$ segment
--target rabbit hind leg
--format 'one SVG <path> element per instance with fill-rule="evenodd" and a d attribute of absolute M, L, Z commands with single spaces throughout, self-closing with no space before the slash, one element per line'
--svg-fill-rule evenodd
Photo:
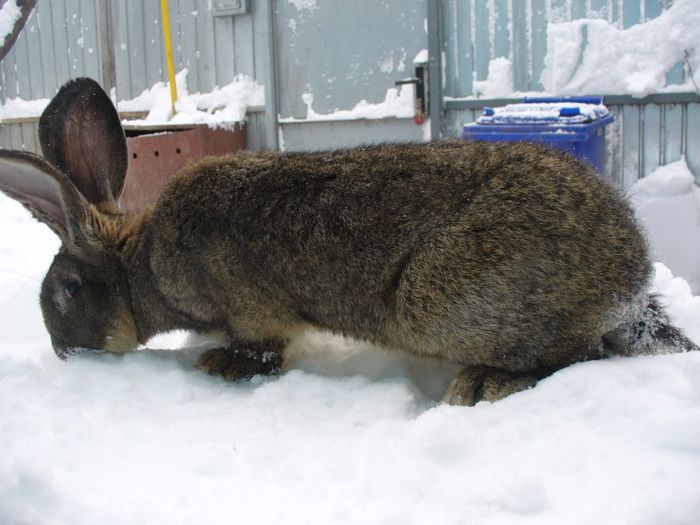
<path fill-rule="evenodd" d="M 528 389 L 534 386 L 542 376 L 538 374 L 527 372 L 512 372 L 487 366 L 478 365 L 463 368 L 449 385 L 443 400 L 448 403 L 454 405 L 472 406 L 483 400 L 493 402 L 504 398 L 514 393 Z"/>

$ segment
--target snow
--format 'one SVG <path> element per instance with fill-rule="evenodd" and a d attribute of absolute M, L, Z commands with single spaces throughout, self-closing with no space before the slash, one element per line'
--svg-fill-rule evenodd
<path fill-rule="evenodd" d="M 542 91 L 516 91 L 514 85 L 512 57 L 498 56 L 490 60 L 486 80 L 473 80 L 473 94 L 466 97 L 445 97 L 446 100 L 469 100 L 477 98 L 519 98 L 524 96 L 600 94 L 628 94 L 639 98 L 652 93 L 681 92 L 696 92 L 700 79 L 700 13 L 697 0 L 677 0 L 657 17 L 625 29 L 614 23 L 601 18 L 570 19 L 571 2 L 567 6 L 551 7 L 546 32 L 547 41 L 544 68 L 539 79 L 543 87 Z M 681 84 L 670 83 L 667 75 L 681 63 L 687 79 Z M 491 49 L 494 49 L 495 27 L 490 27 Z M 496 24 L 493 11 L 489 23 Z M 688 63 L 694 74 L 695 81 L 691 78 Z M 496 4 L 492 2 L 489 6 L 492 11 Z"/>
<path fill-rule="evenodd" d="M 0 9 L 0 45 L 3 45 L 8 36 L 11 34 L 14 29 L 16 23 L 21 16 L 21 11 L 17 5 L 16 0 L 6 0 Z"/>
<path fill-rule="evenodd" d="M 675 274 L 683 276 L 695 294 L 700 294 L 700 189 L 694 183 L 694 178 L 685 160 L 681 160 L 662 167 L 636 183 L 629 191 L 649 234 L 649 238 L 656 259 L 663 262 Z M 683 228 L 676 227 L 683 223 Z"/>
<path fill-rule="evenodd" d="M 680 62 L 684 62 L 686 53 L 699 84 L 700 58 L 700 11 L 696 0 L 677 0 L 657 17 L 646 22 L 622 29 L 603 19 L 584 19 L 558 23 L 550 23 L 547 27 L 547 53 L 541 79 L 546 92 L 560 94 L 596 93 L 601 94 L 627 94 L 642 97 L 650 93 L 676 91 L 696 91 L 691 79 L 680 85 L 668 85 L 666 75 Z M 615 74 L 600 74 L 607 71 Z"/>
<path fill-rule="evenodd" d="M 414 86 L 406 84 L 397 89 L 393 88 L 387 89 L 384 101 L 377 103 L 370 103 L 363 99 L 350 110 L 338 110 L 325 114 L 318 114 L 312 107 L 314 97 L 312 93 L 303 93 L 302 99 L 307 107 L 307 114 L 304 119 L 288 118 L 279 119 L 279 123 L 287 123 L 317 121 L 328 121 L 389 118 L 412 118 L 415 112 L 414 103 Z"/>
<path fill-rule="evenodd" d="M 38 117 L 43 111 L 50 101 L 49 99 L 40 99 L 27 101 L 18 97 L 7 99 L 4 103 L 0 103 L 0 120 L 19 118 L 27 118 Z"/>
<path fill-rule="evenodd" d="M 176 113 L 173 117 L 171 105 L 170 83 L 158 82 L 135 98 L 130 100 L 122 100 L 117 103 L 120 112 L 149 112 L 145 119 L 125 121 L 123 123 L 132 125 L 185 124 L 205 123 L 213 127 L 224 127 L 230 124 L 244 121 L 248 108 L 264 106 L 264 87 L 246 75 L 237 75 L 229 84 L 206 93 L 189 93 L 187 85 L 188 69 L 184 69 L 176 75 L 178 98 L 176 105 Z M 4 104 L 0 103 L 0 119 L 38 117 L 49 103 L 49 99 L 26 101 L 20 98 L 6 100 Z"/>
<path fill-rule="evenodd" d="M 316 4 L 316 0 L 287 0 L 287 3 L 294 5 L 297 11 L 303 11 L 308 10 L 312 11 L 316 9 L 317 5 Z"/>
<path fill-rule="evenodd" d="M 487 78 L 482 81 L 474 80 L 473 85 L 474 95 L 478 98 L 500 98 L 507 97 L 513 93 L 513 65 L 510 59 L 503 57 L 498 57 L 493 59 L 489 62 Z"/>
<path fill-rule="evenodd" d="M 264 106 L 264 87 L 245 75 L 237 75 L 232 82 L 220 88 L 216 88 L 211 92 L 203 94 L 198 93 L 190 94 L 186 82 L 188 70 L 184 69 L 176 75 L 178 99 L 175 106 L 176 114 L 172 115 L 170 83 L 159 82 L 132 100 L 118 102 L 119 111 L 149 111 L 146 119 L 126 121 L 129 125 L 180 124 L 205 123 L 211 126 L 226 126 L 227 124 L 244 121 L 248 106 Z"/>
<path fill-rule="evenodd" d="M 531 389 L 494 404 L 483 402 L 472 408 L 446 406 L 438 402 L 455 368 L 449 365 L 415 360 L 402 354 L 326 334 L 310 334 L 293 341 L 286 373 L 278 377 L 229 384 L 193 371 L 190 366 L 198 351 L 147 350 L 119 358 L 102 355 L 61 362 L 53 355 L 38 306 L 39 285 L 59 242 L 46 227 L 33 221 L 21 206 L 0 194 L 0 285 L 0 483 L 0 513 L 3 523 L 35 525 L 241 523 L 562 524 L 618 523 L 692 525 L 700 514 L 700 354 L 693 353 L 608 360 L 578 364 L 557 372 Z M 661 169 L 636 186 L 635 200 L 643 217 L 652 203 L 665 201 L 669 210 L 695 191 L 685 165 L 677 163 Z M 693 296 L 686 282 L 658 263 L 654 284 L 678 324 L 700 343 L 700 297 Z M 149 348 L 179 347 L 185 343 L 185 333 L 158 337 Z M 664 222 L 664 229 L 695 232 L 698 224 L 680 216 L 677 223 Z"/>
<path fill-rule="evenodd" d="M 423 49 L 417 53 L 412 62 L 416 65 L 420 65 L 427 64 L 429 60 L 429 50 L 427 49 Z"/>
<path fill-rule="evenodd" d="M 546 123 L 560 123 L 565 124 L 590 122 L 609 115 L 609 111 L 603 104 L 597 104 L 573 102 L 529 102 L 527 103 L 508 104 L 502 107 L 492 108 L 493 114 L 483 115 L 477 118 L 477 124 L 509 124 L 518 123 L 522 124 L 531 123 L 541 124 Z M 560 115 L 561 109 L 575 109 L 579 112 L 574 115 Z"/>

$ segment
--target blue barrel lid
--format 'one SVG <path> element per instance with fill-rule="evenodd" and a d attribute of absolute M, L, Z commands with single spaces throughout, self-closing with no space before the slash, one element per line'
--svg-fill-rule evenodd
<path fill-rule="evenodd" d="M 476 122 L 480 125 L 536 125 L 565 126 L 591 123 L 609 116 L 610 112 L 603 104 L 603 96 L 581 96 L 579 97 L 526 97 L 522 103 L 510 104 L 497 108 L 486 107 Z"/>

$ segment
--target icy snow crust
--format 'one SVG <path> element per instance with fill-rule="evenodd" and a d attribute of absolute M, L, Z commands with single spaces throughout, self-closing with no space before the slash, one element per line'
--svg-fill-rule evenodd
<path fill-rule="evenodd" d="M 639 97 L 656 92 L 683 91 L 697 91 L 690 78 L 684 85 L 668 85 L 666 76 L 676 64 L 685 62 L 686 51 L 696 79 L 696 83 L 700 83 L 698 73 L 700 69 L 700 11 L 697 0 L 676 0 L 669 8 L 652 20 L 623 29 L 601 19 L 585 19 L 547 25 L 547 54 L 541 79 L 546 91 L 559 94 L 597 93 L 602 94 L 629 94 Z"/>
<path fill-rule="evenodd" d="M 473 95 L 465 98 L 514 98 L 526 95 L 540 96 L 544 95 L 627 94 L 640 98 L 652 93 L 677 92 L 696 92 L 700 79 L 700 12 L 698 0 L 676 0 L 656 18 L 625 28 L 599 18 L 580 19 L 555 23 L 556 17 L 553 11 L 547 26 L 547 51 L 540 80 L 544 91 L 519 92 L 514 89 L 513 60 L 509 57 L 494 57 L 489 63 L 486 79 L 473 81 Z M 670 84 L 666 75 L 681 64 L 688 80 L 681 84 Z M 688 64 L 694 73 L 695 82 L 691 79 Z M 446 97 L 450 101 L 456 98 Z"/>
<path fill-rule="evenodd" d="M 558 102 L 556 103 L 524 103 L 508 104 L 502 107 L 492 108 L 494 115 L 483 115 L 477 118 L 477 124 L 541 124 L 556 123 L 563 124 L 588 122 L 602 118 L 610 113 L 604 105 L 600 104 Z M 574 116 L 561 116 L 560 111 L 567 108 L 577 109 L 579 113 Z"/>
<path fill-rule="evenodd" d="M 39 284 L 59 244 L 49 229 L 33 221 L 21 206 L 0 195 L 0 281 L 4 292 L 0 297 L 0 521 L 4 524 L 60 525 L 146 523 L 153 524 L 293 523 L 502 524 L 695 524 L 700 513 L 700 354 L 651 356 L 584 363 L 561 370 L 531 389 L 494 404 L 483 402 L 472 408 L 448 407 L 437 402 L 455 369 L 324 334 L 312 334 L 294 342 L 288 369 L 283 376 L 229 384 L 193 371 L 190 366 L 197 352 L 144 351 L 119 358 L 104 355 L 61 362 L 53 355 L 38 307 Z M 658 263 L 655 284 L 676 321 L 700 343 L 700 297 L 693 296 L 686 282 Z M 635 200 L 641 209 L 652 200 L 675 199 L 695 190 L 684 165 L 675 164 L 638 183 Z M 184 334 L 172 334 L 153 341 L 150 348 L 177 347 L 184 342 Z M 697 228 L 697 223 L 666 225 L 673 229 Z"/>

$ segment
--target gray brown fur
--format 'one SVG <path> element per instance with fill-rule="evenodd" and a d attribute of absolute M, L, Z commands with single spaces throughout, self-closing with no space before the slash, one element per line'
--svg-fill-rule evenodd
<path fill-rule="evenodd" d="M 308 328 L 328 330 L 417 354 L 449 360 L 466 367 L 449 389 L 448 400 L 470 405 L 482 398 L 495 399 L 534 384 L 537 379 L 574 362 L 614 354 L 651 352 L 670 341 L 678 351 L 696 348 L 666 318 L 647 290 L 651 272 L 646 243 L 626 200 L 585 165 L 564 153 L 528 144 L 494 144 L 450 141 L 427 144 L 380 145 L 326 153 L 252 152 L 204 160 L 187 166 L 170 182 L 153 209 L 133 218 L 105 214 L 111 202 L 95 202 L 86 210 L 71 210 L 70 217 L 87 216 L 77 227 L 90 242 L 75 248 L 67 238 L 42 287 L 42 309 L 58 354 L 74 346 L 126 352 L 160 332 L 176 328 L 228 333 L 230 347 L 211 351 L 200 358 L 199 367 L 230 379 L 279 371 L 286 339 Z M 61 296 L 69 279 L 79 279 L 81 288 L 68 302 Z M 37 161 L 7 154 L 0 166 Z"/>

